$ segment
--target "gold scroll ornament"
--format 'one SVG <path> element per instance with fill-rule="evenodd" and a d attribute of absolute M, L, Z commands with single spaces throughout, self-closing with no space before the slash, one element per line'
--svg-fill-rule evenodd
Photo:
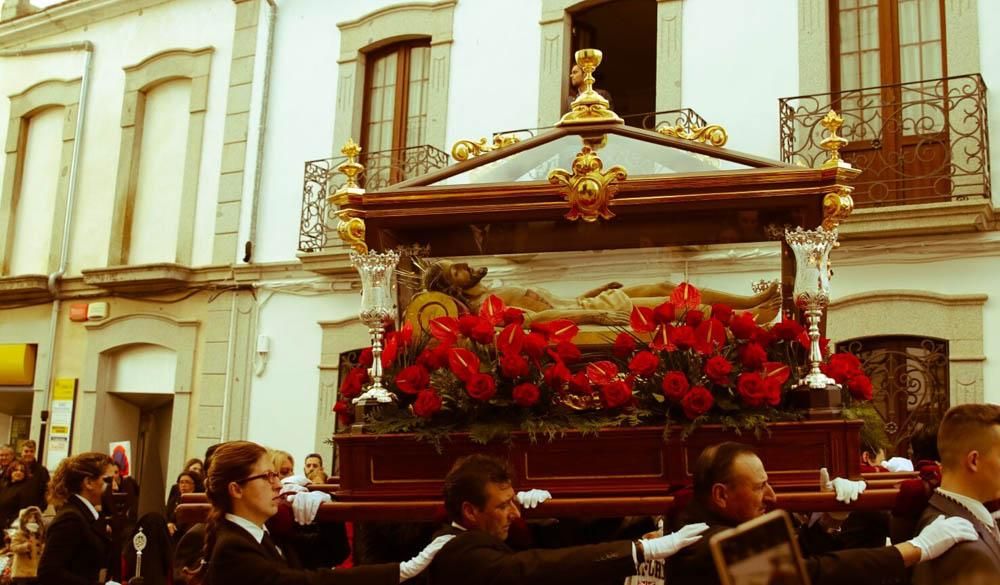
<path fill-rule="evenodd" d="M 608 209 L 613 200 L 616 189 L 615 181 L 621 181 L 627 179 L 627 170 L 617 164 L 605 171 L 601 160 L 591 147 L 585 145 L 573 160 L 572 173 L 562 169 L 553 169 L 548 176 L 549 183 L 562 185 L 561 196 L 569 202 L 570 210 L 564 216 L 567 220 L 574 221 L 581 218 L 586 222 L 593 222 L 600 218 L 608 220 L 616 215 Z"/>
<path fill-rule="evenodd" d="M 492 144 L 488 144 L 486 138 L 482 138 L 478 141 L 464 140 L 460 140 L 455 143 L 451 150 L 451 154 L 454 160 L 461 162 L 492 151 L 520 142 L 519 138 L 511 134 L 497 134 L 493 136 Z"/>
<path fill-rule="evenodd" d="M 854 208 L 854 202 L 851 193 L 853 188 L 844 186 L 838 186 L 837 190 L 829 192 L 824 196 L 823 203 L 823 218 L 822 225 L 825 230 L 830 231 L 838 227 L 852 212 Z"/>
<path fill-rule="evenodd" d="M 350 247 L 362 254 L 367 253 L 368 249 L 365 239 L 365 224 L 363 220 L 355 215 L 356 211 L 340 208 L 349 201 L 350 195 L 363 195 L 366 191 L 358 185 L 357 178 L 364 170 L 364 166 L 356 160 L 363 149 L 350 138 L 340 152 L 347 157 L 347 161 L 338 166 L 337 170 L 346 177 L 345 183 L 332 195 L 328 199 L 328 205 L 337 210 L 331 212 L 338 218 L 337 233 L 339 238 Z"/>
<path fill-rule="evenodd" d="M 710 125 L 703 127 L 693 127 L 689 129 L 682 125 L 672 126 L 665 125 L 656 129 L 657 132 L 665 136 L 678 138 L 698 142 L 711 144 L 712 146 L 721 147 L 725 145 L 728 139 L 728 135 L 725 129 L 720 125 Z"/>

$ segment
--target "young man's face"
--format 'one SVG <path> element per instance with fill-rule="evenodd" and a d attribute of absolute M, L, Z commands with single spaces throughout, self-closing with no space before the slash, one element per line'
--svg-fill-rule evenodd
<path fill-rule="evenodd" d="M 467 527 L 490 534 L 501 540 L 506 540 L 512 522 L 521 516 L 514 499 L 515 493 L 510 484 L 500 484 L 489 482 L 486 486 L 486 502 L 481 510 L 468 502 L 463 503 L 463 514 L 465 518 Z"/>
<path fill-rule="evenodd" d="M 307 477 L 317 470 L 322 469 L 322 463 L 320 459 L 316 457 L 308 457 L 305 461 L 304 468 L 305 474 Z"/>
<path fill-rule="evenodd" d="M 21 459 L 27 463 L 34 462 L 36 450 L 34 446 L 26 445 L 22 447 Z"/>

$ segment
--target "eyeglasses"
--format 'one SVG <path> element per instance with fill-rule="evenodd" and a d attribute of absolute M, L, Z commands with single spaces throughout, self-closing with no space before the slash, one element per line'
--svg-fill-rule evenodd
<path fill-rule="evenodd" d="M 236 481 L 237 484 L 242 484 L 259 479 L 265 479 L 267 482 L 272 483 L 279 481 L 281 476 L 277 473 L 273 471 L 269 471 L 264 473 L 248 477 L 241 480 Z"/>

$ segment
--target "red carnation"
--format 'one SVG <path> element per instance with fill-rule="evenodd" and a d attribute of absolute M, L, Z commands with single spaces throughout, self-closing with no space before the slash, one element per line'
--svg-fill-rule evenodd
<path fill-rule="evenodd" d="M 626 332 L 622 332 L 617 335 L 612 348 L 612 351 L 615 356 L 621 359 L 626 359 L 636 349 L 636 342 L 633 336 Z"/>
<path fill-rule="evenodd" d="M 699 310 L 689 310 L 685 316 L 685 320 L 686 324 L 692 327 L 696 327 L 701 324 L 704 319 L 704 312 Z"/>
<path fill-rule="evenodd" d="M 417 398 L 413 405 L 413 412 L 418 416 L 424 418 L 430 418 L 437 412 L 441 410 L 442 405 L 442 401 L 439 395 L 432 390 L 423 390 L 418 393 Z"/>
<path fill-rule="evenodd" d="M 696 343 L 695 331 L 691 326 L 686 325 L 682 326 L 676 327 L 669 331 L 669 341 L 680 349 L 683 350 L 693 347 Z"/>
<path fill-rule="evenodd" d="M 871 401 L 873 397 L 873 386 L 870 378 L 866 375 L 859 372 L 849 378 L 847 382 L 847 387 L 852 397 L 858 400 Z"/>
<path fill-rule="evenodd" d="M 395 381 L 396 386 L 401 391 L 408 394 L 416 394 L 427 387 L 429 383 L 429 373 L 422 365 L 412 365 L 402 369 L 396 376 Z"/>
<path fill-rule="evenodd" d="M 542 334 L 535 332 L 530 332 L 524 337 L 522 347 L 523 352 L 534 359 L 538 359 L 543 356 L 548 345 L 548 342 Z"/>
<path fill-rule="evenodd" d="M 628 365 L 628 369 L 633 373 L 639 376 L 649 376 L 654 373 L 659 365 L 659 358 L 651 352 L 647 351 L 640 351 L 632 358 Z"/>
<path fill-rule="evenodd" d="M 712 383 L 722 386 L 730 386 L 730 375 L 733 369 L 732 364 L 724 357 L 717 355 L 707 360 L 704 366 L 704 370 L 706 375 Z"/>
<path fill-rule="evenodd" d="M 555 348 L 556 357 L 565 363 L 571 364 L 581 359 L 582 354 L 579 348 L 571 342 L 567 341 L 562 341 L 557 344 Z"/>
<path fill-rule="evenodd" d="M 523 383 L 513 387 L 512 396 L 514 401 L 517 405 L 528 408 L 534 405 L 539 401 L 540 395 L 540 389 L 535 384 L 529 383 Z"/>
<path fill-rule="evenodd" d="M 495 393 L 495 382 L 492 376 L 485 374 L 475 374 L 468 379 L 466 383 L 466 388 L 469 395 L 473 398 L 482 401 L 487 401 L 493 397 Z"/>
<path fill-rule="evenodd" d="M 747 312 L 743 312 L 736 315 L 731 318 L 729 325 L 734 337 L 739 340 L 746 340 L 751 338 L 753 334 L 758 328 L 756 323 L 752 314 Z"/>
<path fill-rule="evenodd" d="M 767 361 L 767 354 L 763 347 L 757 343 L 749 343 L 739 348 L 739 358 L 744 369 L 749 370 L 758 370 L 762 368 L 765 361 Z"/>
<path fill-rule="evenodd" d="M 719 303 L 711 305 L 711 317 L 717 319 L 726 325 L 728 325 L 733 315 L 733 309 L 727 305 Z"/>
<path fill-rule="evenodd" d="M 600 386 L 600 392 L 602 400 L 607 408 L 616 408 L 627 405 L 631 402 L 633 397 L 631 388 L 623 381 L 614 381 Z"/>
<path fill-rule="evenodd" d="M 681 403 L 682 408 L 686 417 L 692 420 L 708 412 L 714 404 L 714 397 L 707 389 L 701 386 L 695 386 L 682 398 Z"/>
<path fill-rule="evenodd" d="M 686 395 L 689 390 L 690 386 L 686 375 L 678 371 L 669 371 L 664 376 L 661 387 L 665 397 L 671 401 L 678 402 Z"/>
<path fill-rule="evenodd" d="M 366 368 L 370 368 L 373 364 L 374 360 L 371 346 L 366 348 L 362 349 L 359 355 L 358 366 Z"/>
<path fill-rule="evenodd" d="M 785 318 L 771 328 L 771 333 L 780 340 L 787 341 L 793 341 L 797 339 L 804 333 L 804 329 L 802 325 L 793 319 Z"/>
<path fill-rule="evenodd" d="M 570 393 L 578 395 L 586 395 L 591 393 L 592 389 L 590 381 L 584 372 L 580 371 L 570 377 L 568 381 L 568 389 Z"/>
<path fill-rule="evenodd" d="M 355 367 L 348 372 L 341 384 L 339 391 L 340 397 L 349 399 L 356 397 L 361 394 L 363 386 L 368 380 L 368 370 L 362 367 Z"/>
<path fill-rule="evenodd" d="M 738 377 L 737 384 L 737 391 L 741 398 L 748 407 L 761 407 L 767 400 L 767 385 L 763 377 L 756 373 L 743 373 Z"/>
<path fill-rule="evenodd" d="M 501 357 L 499 362 L 501 372 L 505 377 L 513 379 L 525 376 L 530 372 L 530 366 L 527 360 L 519 354 L 506 354 Z"/>

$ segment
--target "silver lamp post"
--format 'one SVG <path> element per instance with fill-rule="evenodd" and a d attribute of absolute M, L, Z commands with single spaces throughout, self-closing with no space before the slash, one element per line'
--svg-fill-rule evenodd
<path fill-rule="evenodd" d="M 820 227 L 814 230 L 804 230 L 800 227 L 793 231 L 786 230 L 785 237 L 786 241 L 794 253 L 796 261 L 796 275 L 793 294 L 795 303 L 804 314 L 808 325 L 810 372 L 800 380 L 799 386 L 810 389 L 834 389 L 840 391 L 839 385 L 820 370 L 822 355 L 819 342 L 820 338 L 819 324 L 829 303 L 830 285 L 829 255 L 837 241 L 838 233 L 836 228 L 828 230 Z"/>
<path fill-rule="evenodd" d="M 394 273 L 401 254 L 393 249 L 385 252 L 369 251 L 361 253 L 353 249 L 350 253 L 350 259 L 360 276 L 362 287 L 362 297 L 359 315 L 362 322 L 368 326 L 372 341 L 373 362 L 369 371 L 371 382 L 361 395 L 354 399 L 355 404 L 372 402 L 383 403 L 393 402 L 393 395 L 382 385 L 382 365 L 381 360 L 383 337 L 386 324 L 395 320 L 394 297 Z"/>

